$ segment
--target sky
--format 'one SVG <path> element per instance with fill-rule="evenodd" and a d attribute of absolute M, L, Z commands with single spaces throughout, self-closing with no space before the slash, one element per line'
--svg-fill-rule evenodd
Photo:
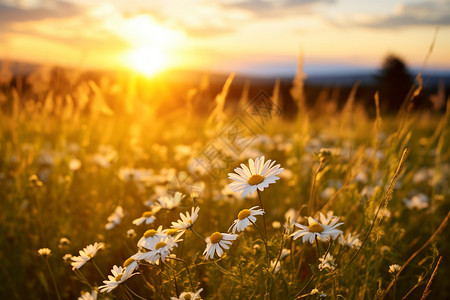
<path fill-rule="evenodd" d="M 379 68 L 387 54 L 399 55 L 411 68 L 419 68 L 423 65 L 432 44 L 433 49 L 426 63 L 426 69 L 450 70 L 450 0 L 411 0 L 407 1 L 389 0 L 368 1 L 364 0 L 189 0 L 142 1 L 39 0 L 0 0 L 0 59 L 15 60 L 61 65 L 84 69 L 133 69 L 150 75 L 166 69 L 190 69 L 217 72 L 232 72 L 264 75 L 294 73 L 301 53 L 306 74 L 350 72 Z"/>

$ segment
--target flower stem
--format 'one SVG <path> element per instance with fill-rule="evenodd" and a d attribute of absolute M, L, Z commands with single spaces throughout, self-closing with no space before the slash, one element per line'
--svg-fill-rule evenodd
<path fill-rule="evenodd" d="M 230 254 L 226 249 L 223 249 L 226 254 L 236 263 L 239 269 L 240 274 L 241 284 L 242 289 L 244 288 L 243 277 L 243 272 L 241 266 L 241 264 L 232 256 Z"/>
<path fill-rule="evenodd" d="M 203 241 L 205 241 L 205 239 L 192 228 L 194 227 L 190 227 L 190 230 L 198 237 Z"/>
<path fill-rule="evenodd" d="M 195 287 L 192 281 L 192 279 L 190 273 L 189 268 L 185 260 L 179 258 L 173 257 L 168 257 L 166 258 L 182 262 L 184 264 L 188 277 L 191 287 L 192 290 L 195 290 Z"/>
<path fill-rule="evenodd" d="M 266 243 L 268 241 L 267 234 L 266 224 L 265 217 L 265 213 L 262 215 L 263 219 L 264 231 Z M 259 202 L 261 209 L 263 209 L 264 210 L 262 202 L 261 195 L 259 190 L 257 190 L 257 191 Z"/>
<path fill-rule="evenodd" d="M 316 184 L 317 176 L 321 169 L 323 165 L 323 161 L 322 163 L 321 161 L 318 167 L 315 172 L 314 177 L 313 175 L 313 180 L 310 193 L 309 205 L 308 210 L 309 208 L 309 214 L 311 217 L 314 213 L 314 209 L 315 205 L 314 206 L 315 192 L 315 188 Z"/>
<path fill-rule="evenodd" d="M 318 240 L 316 235 L 315 240 L 317 249 L 318 259 L 321 257 L 320 252 L 320 250 Z"/>
<path fill-rule="evenodd" d="M 269 258 L 267 241 L 263 235 L 258 225 L 252 221 L 250 220 L 249 220 L 255 227 L 259 233 L 263 241 L 265 247 L 266 257 L 266 261 L 268 265 Z"/>
<path fill-rule="evenodd" d="M 49 270 L 50 276 L 51 276 L 54 287 L 58 300 L 62 300 L 61 299 L 58 287 L 56 281 L 55 277 L 52 270 L 47 256 L 46 259 L 46 263 Z"/>
<path fill-rule="evenodd" d="M 79 276 L 81 279 L 81 281 L 88 285 L 91 290 L 95 289 L 93 287 L 82 273 L 81 270 L 75 268 L 74 270 L 75 274 Z"/>
<path fill-rule="evenodd" d="M 124 283 L 125 288 L 133 295 L 138 298 L 144 300 L 145 300 L 147 299 L 143 297 L 134 292 L 134 291 L 125 284 Z"/>
<path fill-rule="evenodd" d="M 98 266 L 94 260 L 94 258 L 91 259 L 91 260 L 93 263 L 98 272 L 100 273 L 104 280 L 105 279 L 106 281 L 106 277 L 105 276 Z"/>
<path fill-rule="evenodd" d="M 58 297 L 58 300 L 61 300 L 61 296 L 59 294 L 58 285 L 56 283 L 55 275 L 53 273 L 52 269 L 48 260 L 48 256 L 47 258 L 46 256 L 45 261 L 47 264 L 48 270 L 50 273 L 50 277 L 52 278 L 53 286 L 54 287 L 56 292 L 56 296 Z"/>

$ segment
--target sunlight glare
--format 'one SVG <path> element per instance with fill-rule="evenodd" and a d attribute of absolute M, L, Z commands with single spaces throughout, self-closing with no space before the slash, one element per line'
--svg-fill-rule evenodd
<path fill-rule="evenodd" d="M 168 67 L 168 61 L 166 55 L 162 50 L 155 47 L 147 46 L 143 46 L 145 47 L 138 48 L 128 53 L 128 60 L 131 67 L 136 71 L 144 75 L 149 76 L 154 75 L 158 73 Z"/>

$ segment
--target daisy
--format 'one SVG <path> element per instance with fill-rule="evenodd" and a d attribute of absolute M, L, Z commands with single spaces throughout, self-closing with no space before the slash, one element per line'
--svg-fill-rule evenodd
<path fill-rule="evenodd" d="M 232 225 L 231 226 L 228 231 L 232 230 L 233 234 L 236 233 L 236 229 L 239 232 L 244 231 L 249 225 L 251 221 L 253 223 L 257 221 L 255 216 L 264 214 L 264 210 L 262 209 L 255 209 L 259 206 L 255 206 L 249 209 L 244 209 L 240 211 L 238 215 L 238 219 L 234 220 Z"/>
<path fill-rule="evenodd" d="M 106 229 L 109 230 L 113 228 L 116 225 L 120 224 L 121 220 L 124 216 L 123 208 L 121 206 L 117 206 L 115 210 L 107 219 L 108 223 L 105 226 Z"/>
<path fill-rule="evenodd" d="M 273 183 L 280 178 L 275 175 L 278 175 L 285 169 L 281 168 L 279 164 L 274 166 L 275 162 L 270 160 L 264 162 L 265 158 L 266 157 L 262 156 L 254 160 L 249 158 L 249 167 L 241 163 L 241 168 L 237 167 L 234 171 L 238 174 L 232 173 L 228 173 L 228 178 L 234 180 L 230 185 L 231 189 L 235 192 L 243 192 L 243 197 L 250 195 L 258 189 L 258 190 L 262 191 L 272 183 Z"/>
<path fill-rule="evenodd" d="M 86 292 L 81 295 L 78 299 L 79 300 L 96 300 L 97 298 L 97 291 L 95 290 L 93 290 L 92 293 Z"/>
<path fill-rule="evenodd" d="M 125 272 L 127 268 L 122 268 L 121 266 L 117 267 L 119 266 L 114 265 L 112 270 L 111 271 L 113 276 L 109 275 L 108 276 L 108 280 L 104 280 L 105 285 L 103 285 L 99 287 L 99 291 L 103 293 L 105 290 L 108 294 L 110 292 L 122 283 L 124 282 L 131 277 L 140 273 L 131 273 Z"/>
<path fill-rule="evenodd" d="M 342 231 L 336 228 L 344 223 L 336 223 L 340 219 L 336 217 L 332 218 L 327 218 L 321 213 L 321 218 L 322 224 L 318 221 L 311 217 L 308 218 L 308 226 L 302 225 L 298 223 L 294 224 L 301 229 L 291 234 L 293 236 L 294 240 L 302 236 L 302 242 L 304 243 L 308 240 L 312 245 L 316 237 L 320 240 L 324 239 L 328 239 L 331 237 L 334 241 L 340 234 L 344 233 Z"/>
<path fill-rule="evenodd" d="M 74 256 L 71 258 L 72 262 L 71 264 L 73 268 L 71 269 L 73 270 L 81 268 L 81 267 L 95 256 L 98 251 L 99 250 L 104 248 L 104 243 L 99 243 L 95 242 L 94 244 L 91 244 L 79 251 L 80 256 Z"/>
<path fill-rule="evenodd" d="M 165 261 L 166 257 L 169 256 L 174 247 L 178 246 L 176 239 L 171 236 L 164 236 L 160 237 L 157 243 L 152 245 L 148 252 L 140 252 L 132 256 L 131 258 L 137 260 L 145 260 L 153 264 L 159 264 L 159 260 Z"/>
<path fill-rule="evenodd" d="M 389 266 L 389 273 L 394 274 L 398 273 L 400 271 L 401 267 L 401 266 L 397 264 L 392 264 L 394 265 Z"/>
<path fill-rule="evenodd" d="M 172 222 L 172 226 L 170 226 L 174 229 L 176 229 L 180 232 L 178 236 L 178 237 L 182 235 L 187 229 L 191 228 L 198 217 L 198 212 L 199 214 L 200 207 L 196 207 L 195 210 L 192 206 L 191 213 L 190 215 L 187 211 L 185 216 L 183 213 L 180 213 L 180 217 L 181 219 L 176 222 Z"/>
<path fill-rule="evenodd" d="M 186 196 L 179 192 L 176 192 L 174 196 L 168 195 L 162 196 L 157 199 L 158 201 L 157 205 L 161 208 L 168 209 L 172 209 L 178 206 L 181 201 L 181 200 Z"/>
<path fill-rule="evenodd" d="M 404 198 L 403 201 L 409 210 L 416 208 L 419 210 L 425 209 L 429 207 L 429 203 L 430 201 L 429 197 L 426 194 L 420 193 L 416 195 L 415 195 L 410 199 Z"/>
<path fill-rule="evenodd" d="M 156 219 L 155 215 L 154 217 L 152 211 L 147 211 L 143 213 L 141 217 L 136 219 L 132 221 L 132 223 L 138 226 L 145 222 L 145 224 L 149 224 L 153 223 Z"/>
<path fill-rule="evenodd" d="M 200 288 L 195 294 L 192 292 L 184 292 L 180 294 L 179 298 L 173 297 L 169 298 L 172 300 L 200 300 L 201 298 L 200 294 L 203 290 L 203 288 Z"/>
<path fill-rule="evenodd" d="M 222 248 L 227 249 L 229 249 L 229 245 L 233 244 L 232 243 L 231 241 L 235 240 L 239 236 L 236 234 L 229 234 L 225 233 L 215 232 L 210 237 L 206 239 L 207 245 L 205 250 L 202 255 L 206 255 L 205 259 L 213 259 L 216 252 L 219 257 L 221 257 L 222 256 L 224 252 Z"/>
<path fill-rule="evenodd" d="M 155 264 L 158 264 L 159 260 L 164 261 L 167 256 L 169 256 L 174 247 L 178 247 L 177 241 L 176 239 L 170 236 L 169 236 L 162 238 L 158 243 L 154 245 L 154 248 L 150 249 L 150 261 Z"/>
<path fill-rule="evenodd" d="M 145 249 L 150 249 L 157 243 L 158 243 L 160 238 L 166 235 L 166 234 L 162 232 L 164 227 L 160 226 L 159 225 L 158 229 L 148 229 L 140 239 L 137 244 L 138 247 L 147 248 Z"/>
<path fill-rule="evenodd" d="M 131 257 L 126 260 L 125 260 L 123 264 L 123 268 L 125 268 L 125 272 L 123 273 L 127 273 L 127 275 L 131 274 L 139 268 L 139 264 L 137 260 L 136 260 Z"/>
<path fill-rule="evenodd" d="M 332 271 L 336 268 L 334 257 L 328 253 L 327 254 L 327 255 L 320 258 L 319 259 L 320 263 L 318 266 L 319 270 L 321 271 L 325 269 L 328 269 Z"/>
<path fill-rule="evenodd" d="M 341 235 L 339 236 L 339 240 L 338 240 L 341 245 L 346 246 L 350 248 L 356 249 L 362 246 L 360 245 L 362 244 L 357 235 L 352 236 L 352 233 L 349 233 L 345 239 L 343 235 Z"/>

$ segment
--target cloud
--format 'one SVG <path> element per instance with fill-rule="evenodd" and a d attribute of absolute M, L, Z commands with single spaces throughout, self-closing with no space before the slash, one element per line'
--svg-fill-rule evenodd
<path fill-rule="evenodd" d="M 25 22 L 32 21 L 37 21 L 47 19 L 62 19 L 78 15 L 82 13 L 82 9 L 75 5 L 67 2 L 61 1 L 52 1 L 51 5 L 34 6 L 26 8 L 19 6 L 8 5 L 3 2 L 0 2 L 0 26 L 6 26 L 11 23 Z"/>
<path fill-rule="evenodd" d="M 331 4 L 336 2 L 336 0 L 284 0 L 279 1 L 257 0 L 245 0 L 240 2 L 229 4 L 224 4 L 225 6 L 230 7 L 236 8 L 248 11 L 254 15 L 258 17 L 280 17 L 298 14 L 310 13 L 312 11 L 313 7 L 319 4 Z"/>
<path fill-rule="evenodd" d="M 398 6 L 394 12 L 388 16 L 384 16 L 368 18 L 366 21 L 354 22 L 354 25 L 359 25 L 374 28 L 398 28 L 410 26 L 446 26 L 450 25 L 450 1 L 446 0 L 437 0 L 433 1 L 405 4 Z"/>

